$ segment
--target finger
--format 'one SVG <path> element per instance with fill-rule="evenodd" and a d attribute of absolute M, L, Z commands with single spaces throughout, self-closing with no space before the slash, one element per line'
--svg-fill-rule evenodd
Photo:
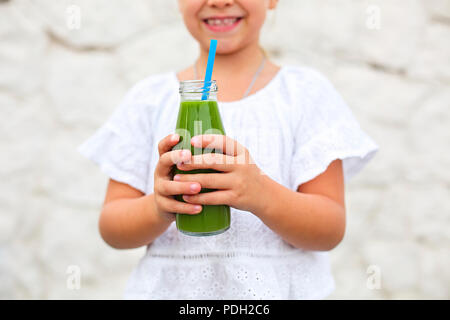
<path fill-rule="evenodd" d="M 191 161 L 191 154 L 190 150 L 172 150 L 174 151 L 169 151 L 162 154 L 159 160 L 155 169 L 155 172 L 158 176 L 163 177 L 169 176 L 173 165 L 179 163 L 183 161 Z"/>
<path fill-rule="evenodd" d="M 222 150 L 223 153 L 232 156 L 236 156 L 245 153 L 246 148 L 235 140 L 229 137 L 224 135 L 212 134 L 207 134 L 205 135 L 199 135 L 195 136 L 191 139 L 191 143 L 194 147 L 201 148 L 206 148 L 217 149 Z"/>
<path fill-rule="evenodd" d="M 178 163 L 177 168 L 181 170 L 186 171 L 197 169 L 214 169 L 219 171 L 228 172 L 232 171 L 234 168 L 234 166 L 238 159 L 235 157 L 217 153 L 208 153 L 204 154 L 192 156 L 190 163 Z"/>
<path fill-rule="evenodd" d="M 187 202 L 192 204 L 213 205 L 230 205 L 230 198 L 231 200 L 233 195 L 231 190 L 219 190 L 221 191 L 216 191 L 201 193 L 194 195 L 183 195 L 183 200 Z"/>
<path fill-rule="evenodd" d="M 197 204 L 193 204 L 181 202 L 169 197 L 160 197 L 159 200 L 159 205 L 162 209 L 162 210 L 173 213 L 188 214 L 197 214 L 201 212 L 202 208 L 202 206 Z"/>
<path fill-rule="evenodd" d="M 233 187 L 233 183 L 231 177 L 229 173 L 210 173 L 202 174 L 178 174 L 174 176 L 174 181 L 180 181 L 186 183 L 190 183 L 195 182 L 199 184 L 201 188 L 216 189 L 230 189 Z M 178 194 L 189 194 L 186 192 L 181 192 Z"/>
<path fill-rule="evenodd" d="M 180 137 L 179 135 L 175 133 L 176 134 L 171 134 L 167 136 L 160 141 L 158 145 L 158 151 L 160 156 L 165 153 L 171 150 L 173 146 L 177 144 L 179 141 Z"/>
<path fill-rule="evenodd" d="M 183 194 L 195 194 L 201 191 L 201 185 L 197 182 L 182 182 L 166 180 L 162 180 L 156 187 L 157 192 L 162 195 L 167 196 Z"/>

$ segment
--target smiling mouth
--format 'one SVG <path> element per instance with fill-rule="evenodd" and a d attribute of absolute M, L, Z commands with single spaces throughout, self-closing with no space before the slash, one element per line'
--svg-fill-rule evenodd
<path fill-rule="evenodd" d="M 203 22 L 205 22 L 207 25 L 215 27 L 223 27 L 232 26 L 241 20 L 242 20 L 242 17 L 227 17 L 219 18 L 214 17 L 212 18 L 204 19 Z"/>

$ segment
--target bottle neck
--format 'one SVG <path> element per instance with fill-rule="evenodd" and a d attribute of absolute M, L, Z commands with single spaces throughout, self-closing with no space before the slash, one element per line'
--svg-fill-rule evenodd
<path fill-rule="evenodd" d="M 204 100 L 209 101 L 217 101 L 217 94 L 218 88 L 215 80 L 212 81 L 205 85 L 205 82 L 201 80 L 189 80 L 185 81 L 180 81 L 180 85 L 179 90 L 181 101 L 200 101 Z"/>

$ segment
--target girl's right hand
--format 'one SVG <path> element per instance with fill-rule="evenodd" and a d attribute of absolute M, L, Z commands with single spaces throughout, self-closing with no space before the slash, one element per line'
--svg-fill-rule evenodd
<path fill-rule="evenodd" d="M 171 134 L 162 139 L 158 145 L 158 149 L 160 158 L 155 169 L 154 180 L 154 197 L 158 213 L 168 220 L 175 221 L 175 213 L 188 214 L 197 214 L 201 212 L 202 206 L 178 201 L 173 198 L 174 195 L 184 194 L 191 195 L 199 193 L 201 189 L 200 183 L 194 182 L 181 182 L 173 181 L 171 175 L 172 166 L 182 162 L 188 162 L 192 159 L 190 150 L 171 150 L 178 142 L 181 137 L 177 134 Z"/>

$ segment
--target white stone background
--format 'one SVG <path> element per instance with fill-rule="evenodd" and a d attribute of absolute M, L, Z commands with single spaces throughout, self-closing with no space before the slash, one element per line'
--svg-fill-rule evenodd
<path fill-rule="evenodd" d="M 120 298 L 128 275 L 145 249 L 121 251 L 110 248 L 101 240 L 96 226 L 107 179 L 96 166 L 77 154 L 76 147 L 89 136 L 106 120 L 129 87 L 149 74 L 187 67 L 196 58 L 197 46 L 183 26 L 175 0 L 138 0 L 128 1 L 86 0 L 59 1 L 47 0 L 2 0 L 0 4 L 0 171 L 0 298 L 51 299 Z M 276 13 L 269 16 L 262 35 L 262 44 L 278 64 L 308 65 L 316 68 L 330 78 L 349 104 L 364 130 L 380 145 L 380 151 L 372 161 L 346 188 L 348 223 L 345 240 L 330 254 L 338 288 L 329 298 L 399 299 L 403 298 L 450 299 L 450 191 L 450 129 L 450 0 L 281 0 Z M 71 265 L 79 266 L 81 273 L 81 287 L 77 290 L 67 286 Z M 381 272 L 381 287 L 377 290 L 367 285 L 371 265 Z M 380 9 L 380 30 L 370 28 L 370 5 Z M 81 8 L 80 29 L 72 29 L 71 18 L 70 4 Z"/>

